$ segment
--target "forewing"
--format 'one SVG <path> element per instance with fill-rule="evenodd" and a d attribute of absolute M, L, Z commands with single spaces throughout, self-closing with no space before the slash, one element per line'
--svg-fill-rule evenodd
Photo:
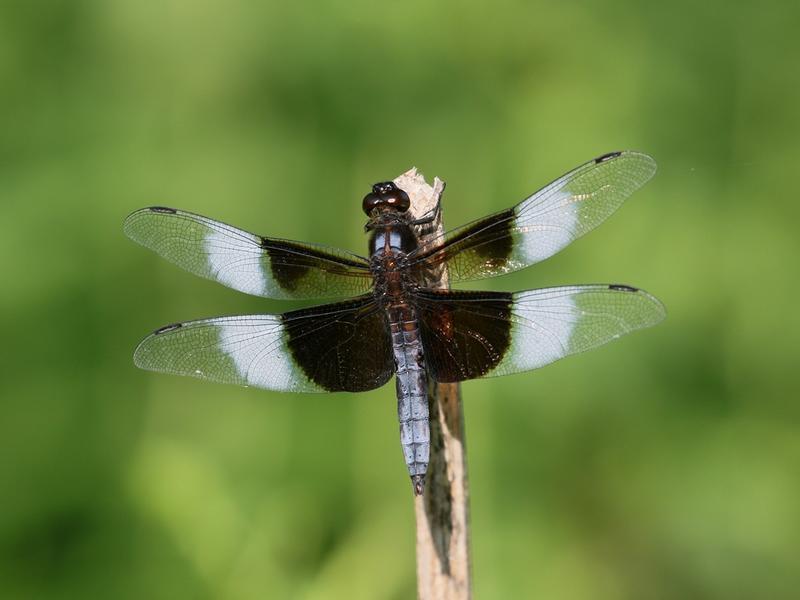
<path fill-rule="evenodd" d="M 364 258 L 333 248 L 259 236 L 202 216 L 170 208 L 151 207 L 135 211 L 124 222 L 124 232 L 132 239 L 193 274 L 216 281 L 234 289 L 253 295 L 279 299 L 297 299 L 353 296 L 365 293 L 373 285 L 368 263 Z"/>
<path fill-rule="evenodd" d="M 135 351 L 134 362 L 138 367 L 149 370 L 195 377 L 221 383 L 230 383 L 279 391 L 306 392 L 365 391 L 383 385 L 393 374 L 393 362 L 387 326 L 371 296 L 364 296 L 350 301 L 324 305 L 276 315 L 230 316 L 179 323 L 161 328 L 143 340 Z"/>
<path fill-rule="evenodd" d="M 656 169 L 655 161 L 647 155 L 633 152 L 615 152 L 597 158 L 573 170 L 540 190 L 513 208 L 492 215 L 443 234 L 439 243 L 435 240 L 410 259 L 412 264 L 426 260 L 431 266 L 446 262 L 450 282 L 465 281 L 500 275 L 524 268 L 548 258 L 601 223 L 623 203 L 625 199 L 652 177 Z"/>
<path fill-rule="evenodd" d="M 535 369 L 569 355 L 589 350 L 633 331 L 655 325 L 665 317 L 663 305 L 649 293 L 628 286 L 603 284 L 549 288 L 513 293 L 445 291 L 423 291 L 415 294 L 414 301 L 419 317 L 425 357 L 432 376 L 439 381 L 448 382 L 510 374 Z"/>

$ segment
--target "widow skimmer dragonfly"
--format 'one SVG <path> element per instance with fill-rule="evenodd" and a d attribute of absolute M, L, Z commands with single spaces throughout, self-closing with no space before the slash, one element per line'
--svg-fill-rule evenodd
<path fill-rule="evenodd" d="M 131 214 L 123 224 L 126 235 L 190 272 L 248 294 L 279 299 L 350 297 L 342 301 L 276 314 L 219 317 L 165 325 L 144 339 L 135 350 L 134 362 L 140 368 L 222 382 L 290 392 L 359 392 L 381 387 L 395 374 L 401 443 L 415 494 L 422 494 L 430 451 L 428 380 L 451 382 L 516 373 L 538 368 L 563 357 L 591 349 L 627 333 L 656 324 L 666 315 L 662 304 L 652 295 L 631 286 L 614 284 L 576 285 L 510 293 L 432 289 L 428 282 L 431 271 L 445 266 L 451 283 L 507 274 L 548 258 L 604 221 L 627 197 L 651 178 L 657 167 L 648 155 L 632 152 L 612 152 L 583 164 L 511 208 L 437 236 L 423 247 L 418 236 L 435 215 L 415 219 L 411 214 L 409 196 L 392 182 L 377 183 L 363 201 L 369 236 L 369 258 L 314 244 L 260 236 L 196 214 L 165 207 L 143 208 Z"/>

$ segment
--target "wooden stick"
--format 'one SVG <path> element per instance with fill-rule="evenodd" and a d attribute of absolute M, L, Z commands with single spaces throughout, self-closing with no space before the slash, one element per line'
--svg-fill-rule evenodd
<path fill-rule="evenodd" d="M 418 597 L 422 600 L 462 600 L 471 598 L 468 505 L 468 486 L 463 415 L 459 383 L 436 383 L 429 379 L 431 452 L 424 496 L 415 496 Z M 436 210 L 444 190 L 444 182 L 435 177 L 433 188 L 425 182 L 424 177 L 413 168 L 394 180 L 396 185 L 407 193 L 411 200 L 411 214 L 417 219 Z M 423 246 L 430 245 L 435 238 L 444 232 L 440 212 L 431 226 L 424 226 L 419 240 Z M 432 275 L 431 287 L 447 289 L 449 285 L 446 270 Z"/>

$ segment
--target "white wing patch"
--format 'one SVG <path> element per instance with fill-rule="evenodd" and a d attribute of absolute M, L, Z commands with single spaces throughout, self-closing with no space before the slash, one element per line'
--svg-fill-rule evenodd
<path fill-rule="evenodd" d="M 512 257 L 512 260 L 528 264 L 537 263 L 555 254 L 572 242 L 576 237 L 578 214 L 580 203 L 574 194 L 567 191 L 562 190 L 554 193 L 548 203 L 553 207 L 548 213 L 546 219 L 541 219 L 536 223 L 536 219 L 526 218 L 525 212 L 530 208 L 530 204 L 538 200 L 540 196 L 539 192 L 520 204 L 515 210 L 519 225 L 515 228 L 522 236 L 523 243 L 516 249 L 517 256 Z"/>
<path fill-rule="evenodd" d="M 577 319 L 574 297 L 561 294 L 543 295 L 541 289 L 514 294 L 515 308 L 511 333 L 511 347 L 506 356 L 489 375 L 499 375 L 535 369 L 555 361 L 571 353 L 569 341 L 572 335 Z"/>
<path fill-rule="evenodd" d="M 272 280 L 268 280 L 264 270 L 266 266 L 260 263 L 258 254 L 253 251 L 261 243 L 257 236 L 240 232 L 239 236 L 243 237 L 241 246 L 232 245 L 232 237 L 220 231 L 211 229 L 205 240 L 205 248 L 208 258 L 210 271 L 214 279 L 230 287 L 252 295 L 263 296 L 268 296 L 274 286 Z"/>
<path fill-rule="evenodd" d="M 293 391 L 308 390 L 310 383 L 303 374 L 299 373 L 291 358 L 291 354 L 285 343 L 283 335 L 283 324 L 277 316 L 272 319 L 274 326 L 267 326 L 266 320 L 271 316 L 263 315 L 260 319 L 258 334 L 254 336 L 252 330 L 236 320 L 219 322 L 219 346 L 221 351 L 231 358 L 241 378 L 246 384 L 265 389 L 284 391 Z"/>

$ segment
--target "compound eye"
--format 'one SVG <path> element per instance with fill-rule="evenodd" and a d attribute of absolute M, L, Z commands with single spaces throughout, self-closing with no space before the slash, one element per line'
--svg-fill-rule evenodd
<path fill-rule="evenodd" d="M 378 206 L 384 202 L 380 195 L 373 192 L 366 195 L 363 200 L 362 204 L 362 208 L 366 215 L 370 215 L 373 210 Z"/>
<path fill-rule="evenodd" d="M 393 207 L 399 212 L 404 213 L 410 208 L 410 200 L 407 194 L 402 190 L 395 188 L 391 195 L 387 197 L 388 204 Z"/>

